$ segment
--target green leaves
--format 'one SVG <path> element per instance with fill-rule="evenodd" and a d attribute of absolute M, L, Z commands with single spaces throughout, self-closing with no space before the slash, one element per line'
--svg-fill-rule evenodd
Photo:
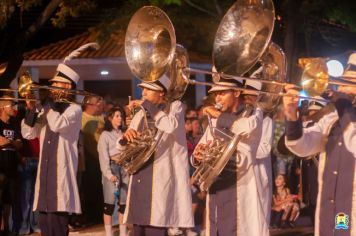
<path fill-rule="evenodd" d="M 51 19 L 52 24 L 57 27 L 61 28 L 65 27 L 66 19 L 69 17 L 77 17 L 81 15 L 79 14 L 84 14 L 93 11 L 96 7 L 97 5 L 95 0 L 68 0 L 60 3 L 59 8 L 59 9 L 56 13 L 54 18 Z"/>

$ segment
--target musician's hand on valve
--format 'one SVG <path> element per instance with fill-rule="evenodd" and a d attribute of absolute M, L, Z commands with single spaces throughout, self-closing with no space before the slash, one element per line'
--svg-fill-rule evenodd
<path fill-rule="evenodd" d="M 287 96 L 283 96 L 283 98 L 284 112 L 287 119 L 288 120 L 292 121 L 296 121 L 298 118 L 297 113 L 298 107 L 298 103 L 299 99 L 298 97 L 299 91 L 295 85 L 290 84 L 285 86 L 286 93 L 288 94 Z"/>
<path fill-rule="evenodd" d="M 213 118 L 218 118 L 220 115 L 222 113 L 213 106 L 208 106 L 203 109 L 203 114 L 205 115 L 209 115 Z"/>
<path fill-rule="evenodd" d="M 135 130 L 133 129 L 129 129 L 124 133 L 123 138 L 130 142 L 133 142 L 135 138 L 136 139 L 138 135 L 138 132 Z"/>
<path fill-rule="evenodd" d="M 194 150 L 193 154 L 192 154 L 194 158 L 197 162 L 201 162 L 203 158 L 203 154 L 207 145 L 202 143 L 201 143 L 197 145 Z"/>
<path fill-rule="evenodd" d="M 142 105 L 143 101 L 144 100 L 131 100 L 127 106 L 127 108 L 131 111 L 132 111 L 136 108 Z"/>

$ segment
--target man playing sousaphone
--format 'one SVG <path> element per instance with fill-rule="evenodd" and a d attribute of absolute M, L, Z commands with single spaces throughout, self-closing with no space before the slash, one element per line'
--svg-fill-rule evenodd
<path fill-rule="evenodd" d="M 142 88 L 142 100 L 137 100 L 131 101 L 128 106 L 131 110 L 137 107 L 144 107 L 140 111 L 135 114 L 128 129 L 123 136 L 123 140 L 119 140 L 118 148 L 125 151 L 126 141 L 131 142 L 135 141 L 143 130 L 144 116 L 148 117 L 149 128 L 155 128 L 164 133 L 156 146 L 156 149 L 149 160 L 136 172 L 130 176 L 129 187 L 127 201 L 127 207 L 124 216 L 124 222 L 134 225 L 134 235 L 149 235 L 153 236 L 166 235 L 167 228 L 174 227 L 190 228 L 194 226 L 191 207 L 192 203 L 189 182 L 189 169 L 187 155 L 186 139 L 184 127 L 184 109 L 183 104 L 179 101 L 174 101 L 170 104 L 166 102 L 167 91 L 171 82 L 167 76 L 163 75 L 160 79 L 154 82 L 144 82 L 138 85 Z"/>
<path fill-rule="evenodd" d="M 203 160 L 204 153 L 209 152 L 209 147 L 216 138 L 222 139 L 226 139 L 226 135 L 223 135 L 221 131 L 232 136 L 237 135 L 241 137 L 234 153 L 225 167 L 217 179 L 208 189 L 207 202 L 207 235 L 257 235 L 261 236 L 269 235 L 268 226 L 264 217 L 263 210 L 259 197 L 256 181 L 257 181 L 253 166 L 256 165 L 256 153 L 261 135 L 263 115 L 260 109 L 250 112 L 241 105 L 240 96 L 241 92 L 233 88 L 242 88 L 242 81 L 220 79 L 209 91 L 209 93 L 214 93 L 217 106 L 210 106 L 205 108 L 204 112 L 213 118 L 211 122 L 214 128 L 207 128 L 205 133 L 199 142 L 193 154 L 195 164 L 199 165 Z M 221 85 L 226 85 L 231 87 L 224 87 Z M 247 112 L 252 114 L 243 115 Z"/>
<path fill-rule="evenodd" d="M 298 97 L 284 97 L 283 99 L 286 118 L 286 145 L 292 152 L 301 157 L 307 157 L 314 154 L 321 153 L 319 157 L 318 182 L 319 186 L 316 211 L 315 216 L 315 235 L 356 235 L 356 201 L 355 197 L 356 191 L 356 173 L 355 169 L 356 165 L 356 111 L 352 103 L 356 94 L 355 87 L 345 85 L 339 87 L 337 91 L 332 95 L 331 99 L 335 107 L 331 112 L 327 112 L 320 120 L 310 127 L 303 128 L 301 117 L 298 112 Z M 353 68 L 356 63 L 356 55 L 354 52 L 349 58 L 349 65 L 351 65 L 344 74 L 344 79 L 354 83 L 356 76 Z M 285 88 L 288 93 L 293 94 L 299 94 L 293 85 L 287 85 Z M 352 75 L 353 79 L 347 76 Z"/>

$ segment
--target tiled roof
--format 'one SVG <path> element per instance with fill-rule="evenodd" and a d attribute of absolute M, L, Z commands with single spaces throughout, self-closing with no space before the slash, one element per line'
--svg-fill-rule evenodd
<path fill-rule="evenodd" d="M 96 42 L 95 37 L 88 32 L 65 40 L 64 40 L 36 49 L 29 51 L 24 54 L 24 60 L 58 60 L 63 59 L 70 54 L 69 53 L 78 48 L 84 44 L 91 42 Z M 81 54 L 78 58 L 99 58 L 120 57 L 124 57 L 124 31 L 111 36 L 109 39 L 108 39 L 100 43 L 100 48 L 97 50 L 87 50 Z"/>
<path fill-rule="evenodd" d="M 75 36 L 40 48 L 29 51 L 24 54 L 24 60 L 60 60 L 65 58 L 69 53 L 78 48 L 84 44 L 91 42 L 96 42 L 95 37 L 88 32 Z M 121 57 L 125 57 L 124 45 L 125 33 L 122 31 L 111 35 L 108 39 L 104 41 L 99 43 L 101 47 L 97 50 L 87 50 L 81 54 L 78 58 L 104 58 Z M 207 56 L 200 54 L 196 52 L 189 52 L 190 62 L 205 63 L 210 63 L 211 59 Z"/>

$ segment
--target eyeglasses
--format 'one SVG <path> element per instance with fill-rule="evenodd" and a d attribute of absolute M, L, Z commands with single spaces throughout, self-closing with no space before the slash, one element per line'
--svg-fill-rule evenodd
<path fill-rule="evenodd" d="M 0 107 L 1 108 L 8 108 L 6 107 L 16 108 L 17 107 L 17 103 L 12 103 L 14 104 L 10 104 Z"/>

